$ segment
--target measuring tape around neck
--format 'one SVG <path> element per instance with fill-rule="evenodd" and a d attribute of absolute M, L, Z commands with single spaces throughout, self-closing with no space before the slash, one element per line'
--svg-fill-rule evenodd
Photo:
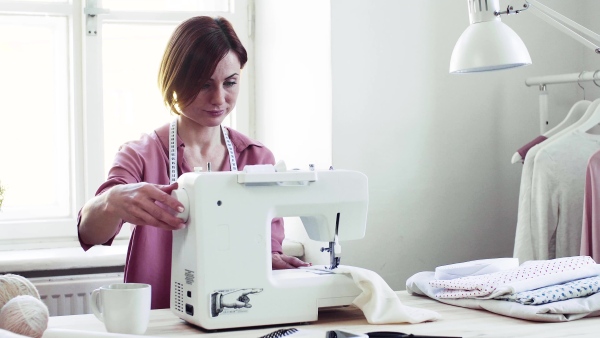
<path fill-rule="evenodd" d="M 171 184 L 176 182 L 178 177 L 177 162 L 177 119 L 175 119 L 170 123 L 169 138 L 169 166 L 170 176 L 169 174 Z M 237 164 L 233 147 L 232 143 L 229 137 L 227 129 L 221 125 L 221 128 L 226 145 L 231 169 L 231 171 L 237 171 Z"/>
<path fill-rule="evenodd" d="M 233 171 L 238 171 L 237 164 L 235 156 L 235 154 L 232 143 L 229 137 L 227 129 L 222 125 L 221 124 L 221 128 L 226 145 L 229 157 L 230 166 L 230 170 Z"/>

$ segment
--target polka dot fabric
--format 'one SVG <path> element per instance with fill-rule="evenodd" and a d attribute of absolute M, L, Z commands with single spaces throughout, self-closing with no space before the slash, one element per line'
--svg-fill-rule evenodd
<path fill-rule="evenodd" d="M 493 298 L 495 299 L 516 302 L 525 305 L 541 305 L 574 298 L 586 297 L 600 292 L 600 276 L 586 278 L 562 284 L 545 287 L 534 290 L 521 292 Z"/>
<path fill-rule="evenodd" d="M 484 298 L 490 296 L 499 288 L 508 284 L 512 284 L 524 281 L 538 279 L 544 279 L 549 276 L 563 274 L 568 274 L 591 265 L 596 265 L 595 261 L 590 257 L 586 256 L 575 256 L 543 261 L 532 261 L 522 264 L 519 268 L 481 275 L 463 277 L 449 280 L 433 280 L 428 283 L 433 287 L 443 289 L 435 295 L 439 298 Z"/>

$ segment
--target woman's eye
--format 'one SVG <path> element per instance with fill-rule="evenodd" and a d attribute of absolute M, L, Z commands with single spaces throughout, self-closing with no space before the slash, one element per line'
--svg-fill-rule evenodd
<path fill-rule="evenodd" d="M 210 84 L 208 83 L 206 83 L 202 85 L 200 89 L 203 90 L 209 89 L 210 88 Z"/>
<path fill-rule="evenodd" d="M 228 81 L 224 83 L 225 87 L 231 87 L 237 84 L 237 82 L 235 81 Z"/>

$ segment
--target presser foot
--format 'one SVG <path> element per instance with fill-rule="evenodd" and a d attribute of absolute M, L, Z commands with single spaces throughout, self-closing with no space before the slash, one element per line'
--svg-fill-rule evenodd
<path fill-rule="evenodd" d="M 323 252 L 327 251 L 330 255 L 330 265 L 327 269 L 332 270 L 338 267 L 340 263 L 340 257 L 336 255 L 335 248 L 336 243 L 334 240 L 333 242 L 329 242 L 329 247 L 322 247 L 320 251 Z"/>

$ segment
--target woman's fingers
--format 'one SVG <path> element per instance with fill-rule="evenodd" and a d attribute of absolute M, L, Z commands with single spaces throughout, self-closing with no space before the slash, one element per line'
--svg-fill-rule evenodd
<path fill-rule="evenodd" d="M 289 256 L 282 254 L 276 253 L 272 253 L 272 268 L 277 270 L 278 269 L 294 269 L 300 267 L 311 266 L 312 264 L 304 262 L 296 257 Z"/>
<path fill-rule="evenodd" d="M 172 210 L 175 214 L 177 213 L 181 213 L 184 211 L 184 207 L 182 203 L 178 201 L 175 197 L 171 196 L 172 191 L 178 188 L 177 182 L 174 183 L 167 186 L 161 185 L 155 185 L 158 190 L 162 192 L 162 194 L 158 194 L 155 198 L 156 201 Z"/>
<path fill-rule="evenodd" d="M 182 228 L 184 225 L 183 221 L 175 216 L 182 207 L 181 203 L 170 195 L 170 191 L 177 188 L 177 184 L 166 186 L 162 186 L 145 183 L 122 185 L 117 189 L 110 189 L 112 206 L 124 221 L 138 225 L 149 225 L 169 230 L 178 229 Z"/>
<path fill-rule="evenodd" d="M 303 261 L 296 257 L 284 255 L 282 255 L 283 260 L 287 262 L 290 265 L 295 268 L 299 267 L 310 266 L 311 264 Z"/>

